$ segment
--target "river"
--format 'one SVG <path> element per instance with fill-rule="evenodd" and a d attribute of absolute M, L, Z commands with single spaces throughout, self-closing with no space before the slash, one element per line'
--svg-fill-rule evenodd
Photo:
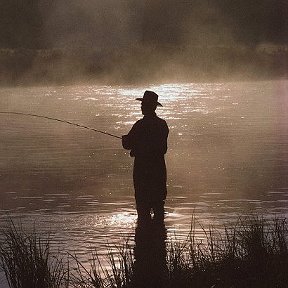
<path fill-rule="evenodd" d="M 159 93 L 159 101 L 164 105 L 157 110 L 158 115 L 166 120 L 170 129 L 168 151 L 166 158 L 168 173 L 168 193 L 165 222 L 168 236 L 187 237 L 193 213 L 204 227 L 226 223 L 246 214 L 275 215 L 288 216 L 288 80 L 275 81 L 222 83 L 173 83 L 142 86 L 107 86 L 91 85 L 0 88 L 0 110 L 38 114 L 78 123 L 121 136 L 127 133 L 135 121 L 142 117 L 139 102 L 134 99 L 141 96 L 146 89 Z M 35 227 L 38 231 L 50 233 L 53 244 L 64 251 L 77 252 L 84 260 L 91 249 L 96 248 L 100 254 L 106 252 L 108 244 L 118 243 L 134 235 L 137 218 L 134 203 L 132 176 L 133 160 L 121 146 L 121 140 L 63 123 L 32 117 L 0 114 L 0 226 L 4 226 L 7 217 L 20 221 L 24 227 Z"/>

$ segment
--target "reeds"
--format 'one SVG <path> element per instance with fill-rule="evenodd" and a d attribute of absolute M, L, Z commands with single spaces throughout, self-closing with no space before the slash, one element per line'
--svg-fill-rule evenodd
<path fill-rule="evenodd" d="M 86 268 L 79 260 L 76 255 L 70 255 L 76 264 L 70 276 L 70 283 L 71 287 L 80 288 L 98 288 L 111 287 L 120 288 L 131 287 L 130 285 L 133 275 L 133 250 L 131 246 L 130 247 L 126 241 L 124 245 L 117 248 L 117 253 L 110 250 L 107 252 L 106 259 L 100 258 L 100 257 L 95 250 L 92 254 L 92 258 L 90 260 L 90 268 Z"/>
<path fill-rule="evenodd" d="M 171 243 L 167 254 L 169 255 L 168 259 L 169 277 L 172 282 L 170 287 L 178 287 L 176 283 L 181 283 L 181 287 L 272 287 L 288 287 L 288 252 L 287 254 L 288 243 L 287 224 L 286 219 L 275 219 L 271 220 L 258 217 L 252 217 L 244 219 L 240 219 L 235 225 L 218 230 L 211 228 L 203 229 L 205 236 L 205 241 L 197 241 L 194 230 L 192 230 L 185 244 L 177 245 Z"/>
<path fill-rule="evenodd" d="M 189 287 L 198 288 L 223 288 L 227 287 L 242 288 L 252 287 L 271 288 L 288 288 L 288 232 L 286 219 L 267 219 L 260 217 L 251 217 L 243 219 L 239 219 L 237 223 L 227 225 L 216 229 L 212 227 L 206 228 L 202 227 L 202 237 L 198 238 L 196 232 L 197 221 L 193 218 L 190 232 L 185 241 L 166 240 L 164 228 L 156 225 L 151 228 L 146 227 L 142 230 L 136 229 L 135 245 L 126 243 L 120 246 L 116 252 L 110 247 L 104 260 L 103 255 L 99 256 L 97 251 L 93 252 L 88 267 L 82 263 L 75 255 L 70 255 L 70 267 L 57 257 L 53 258 L 49 249 L 50 242 L 33 233 L 28 235 L 13 224 L 3 233 L 5 241 L 1 243 L 0 255 L 1 265 L 8 280 L 10 287 L 25 288 L 67 287 L 80 288 L 105 288 L 109 287 L 118 288 L 167 288 L 184 288 Z"/>
<path fill-rule="evenodd" d="M 0 245 L 0 267 L 4 272 L 10 288 L 53 288 L 68 287 L 67 276 L 69 274 L 69 270 L 61 258 L 51 254 L 49 237 L 45 237 L 41 236 L 34 231 L 31 233 L 27 233 L 22 229 L 22 225 L 17 226 L 10 220 L 7 228 L 2 231 L 2 235 L 3 239 Z"/>

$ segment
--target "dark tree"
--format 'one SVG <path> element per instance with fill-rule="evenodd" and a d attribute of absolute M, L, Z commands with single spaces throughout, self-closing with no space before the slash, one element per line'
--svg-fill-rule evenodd
<path fill-rule="evenodd" d="M 45 44 L 45 39 L 43 36 L 43 19 L 41 11 L 41 4 L 39 0 L 3 0 L 0 4 L 0 47 L 5 48 L 42 48 Z"/>

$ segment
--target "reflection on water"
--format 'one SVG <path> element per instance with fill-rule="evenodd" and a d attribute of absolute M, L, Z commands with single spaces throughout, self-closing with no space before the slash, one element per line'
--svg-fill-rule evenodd
<path fill-rule="evenodd" d="M 135 283 L 135 287 L 143 288 L 147 287 L 156 288 L 167 287 L 164 280 L 168 278 L 168 270 L 166 266 L 166 243 L 167 233 L 166 228 L 164 223 L 155 222 L 151 221 L 151 222 L 144 225 L 138 225 L 135 230 L 135 246 L 134 250 L 135 262 L 134 271 L 132 281 L 132 283 Z"/>
<path fill-rule="evenodd" d="M 271 82 L 175 84 L 155 85 L 147 87 L 74 86 L 58 87 L 8 88 L 0 90 L 0 106 L 2 111 L 16 111 L 43 115 L 59 118 L 93 127 L 118 135 L 126 134 L 134 122 L 141 117 L 139 102 L 133 99 L 141 96 L 146 89 L 154 90 L 159 94 L 163 107 L 158 112 L 160 116 L 166 119 L 170 128 L 169 149 L 167 156 L 168 180 L 168 191 L 166 223 L 168 238 L 176 231 L 180 238 L 186 236 L 190 226 L 191 216 L 194 212 L 202 224 L 220 224 L 252 211 L 264 214 L 287 214 L 288 188 L 288 114 L 287 81 L 273 81 Z M 119 140 L 61 123 L 47 120 L 0 114 L 0 187 L 1 195 L 0 210 L 2 223 L 7 215 L 20 219 L 27 226 L 34 224 L 42 231 L 50 231 L 54 242 L 65 250 L 74 250 L 83 255 L 95 247 L 104 253 L 107 242 L 115 243 L 134 234 L 136 215 L 134 204 L 132 178 L 132 160 L 122 148 Z"/>

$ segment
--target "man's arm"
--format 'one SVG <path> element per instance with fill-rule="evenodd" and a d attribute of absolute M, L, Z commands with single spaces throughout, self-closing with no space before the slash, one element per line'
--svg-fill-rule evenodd
<path fill-rule="evenodd" d="M 123 135 L 122 138 L 122 145 L 124 149 L 128 150 L 132 150 L 130 154 L 132 153 L 133 155 L 133 149 L 135 149 L 135 140 L 137 136 L 136 137 L 137 132 L 136 134 L 138 122 L 138 120 L 133 126 L 127 135 Z M 132 154 L 131 156 L 133 156 Z"/>
<path fill-rule="evenodd" d="M 166 154 L 167 150 L 167 142 L 169 131 L 168 125 L 167 125 L 166 121 L 163 121 L 161 127 L 162 125 L 161 130 L 159 134 L 160 134 L 158 139 L 158 153 L 162 155 Z"/>

